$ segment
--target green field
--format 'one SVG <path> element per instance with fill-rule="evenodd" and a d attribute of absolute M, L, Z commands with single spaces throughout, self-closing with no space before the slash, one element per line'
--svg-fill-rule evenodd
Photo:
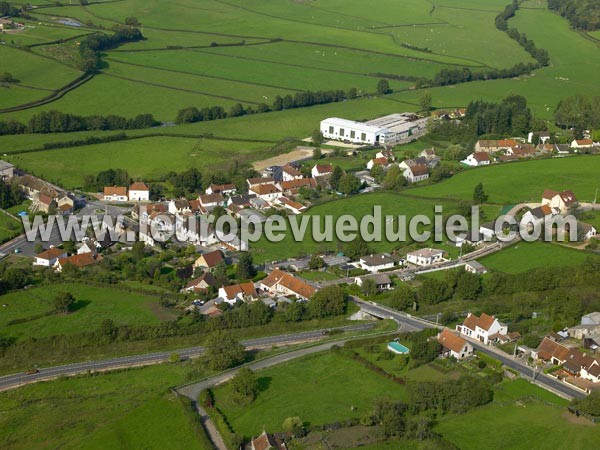
<path fill-rule="evenodd" d="M 574 266 L 582 264 L 588 258 L 593 257 L 597 258 L 598 256 L 591 253 L 573 249 L 554 243 L 548 243 L 538 242 L 528 243 L 520 242 L 493 254 L 480 259 L 479 261 L 489 269 L 507 273 L 522 273 L 535 268 L 546 267 L 553 267 Z"/>
<path fill-rule="evenodd" d="M 160 365 L 102 375 L 71 378 L 35 384 L 11 391 L 0 393 L 0 446 L 4 449 L 61 448 L 68 449 L 128 449 L 132 448 L 161 449 L 165 448 L 207 450 L 211 449 L 204 435 L 202 441 L 196 436 L 203 433 L 200 426 L 191 423 L 181 403 L 167 389 L 172 386 L 183 383 L 192 369 L 189 364 Z"/>
<path fill-rule="evenodd" d="M 259 151 L 267 144 L 259 143 L 160 136 L 155 137 L 69 148 L 27 153 L 6 157 L 6 159 L 34 174 L 41 176 L 45 179 L 69 188 L 82 187 L 85 175 L 96 175 L 101 170 L 121 168 L 126 169 L 131 177 L 149 180 L 155 180 L 171 171 L 184 171 L 192 167 L 196 167 L 204 171 L 212 169 L 223 169 L 232 165 L 235 160 L 242 164 L 274 155 L 267 151 Z M 81 162 L 76 165 L 72 164 L 73 159 Z"/>
<path fill-rule="evenodd" d="M 382 397 L 400 400 L 405 398 L 405 391 L 401 386 L 376 374 L 345 357 L 328 352 L 308 357 L 259 372 L 258 377 L 261 390 L 256 400 L 249 406 L 244 407 L 229 400 L 231 385 L 224 385 L 214 391 L 217 406 L 224 414 L 235 431 L 249 437 L 258 434 L 264 429 L 272 431 L 281 429 L 281 425 L 288 416 L 299 416 L 304 422 L 314 425 L 331 423 L 353 417 L 361 417 L 369 410 L 374 399 Z"/>
<path fill-rule="evenodd" d="M 5 242 L 20 234 L 21 230 L 20 224 L 17 220 L 10 216 L 0 211 L 0 242 Z"/>
<path fill-rule="evenodd" d="M 542 194 L 545 189 L 561 190 L 572 190 L 580 202 L 593 202 L 595 195 L 596 189 L 600 187 L 598 180 L 598 174 L 600 170 L 600 157 L 596 156 L 584 157 L 577 157 L 549 159 L 493 165 L 464 171 L 449 179 L 437 184 L 406 192 L 428 198 L 464 200 L 471 200 L 474 187 L 482 181 L 489 203 L 507 205 L 516 204 L 522 202 L 540 202 Z"/>
<path fill-rule="evenodd" d="M 577 419 L 565 409 L 567 402 L 523 380 L 503 383 L 495 389 L 493 403 L 460 415 L 444 417 L 436 428 L 447 440 L 464 449 L 479 449 L 483 448 L 496 449 L 545 449 L 550 447 L 562 449 L 581 449 L 597 447 L 600 440 L 598 426 L 582 418 Z"/>
<path fill-rule="evenodd" d="M 43 337 L 61 334 L 70 334 L 97 329 L 104 319 L 111 319 L 117 324 L 154 324 L 160 322 L 161 310 L 157 298 L 110 288 L 93 287 L 79 284 L 65 284 L 48 286 L 10 293 L 0 297 L 0 327 L 2 336 L 21 339 L 29 337 Z M 52 302 L 58 292 L 70 292 L 76 299 L 75 310 L 68 314 L 59 314 L 43 315 L 54 310 Z M 29 319 L 22 323 L 10 324 L 11 321 Z"/>

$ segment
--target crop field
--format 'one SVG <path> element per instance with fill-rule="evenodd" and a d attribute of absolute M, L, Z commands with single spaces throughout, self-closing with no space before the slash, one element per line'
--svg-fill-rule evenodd
<path fill-rule="evenodd" d="M 534 242 L 532 243 L 518 243 L 494 254 L 482 258 L 478 260 L 488 268 L 494 270 L 507 273 L 523 273 L 535 268 L 546 267 L 553 267 L 576 266 L 581 264 L 588 258 L 598 258 L 597 254 L 590 253 L 570 248 L 553 243 Z"/>
<path fill-rule="evenodd" d="M 157 298 L 108 288 L 101 288 L 75 284 L 66 284 L 31 289 L 7 294 L 2 297 L 0 312 L 1 336 L 15 338 L 40 337 L 81 332 L 98 328 L 104 319 L 111 319 L 118 324 L 155 324 L 160 322 L 157 312 L 161 311 Z M 54 297 L 61 292 L 70 292 L 75 298 L 74 311 L 68 314 L 52 314 Z"/>
<path fill-rule="evenodd" d="M 71 378 L 34 384 L 16 390 L 0 393 L 0 445 L 3 449 L 22 450 L 34 448 L 95 449 L 118 448 L 173 449 L 208 450 L 212 448 L 207 442 L 200 425 L 191 422 L 180 401 L 169 392 L 167 388 L 184 382 L 191 368 L 189 364 L 151 366 L 141 369 L 114 372 L 109 374 Z"/>
<path fill-rule="evenodd" d="M 563 190 L 572 190 L 580 202 L 593 202 L 595 195 L 596 189 L 600 187 L 598 176 L 600 169 L 600 157 L 594 156 L 582 156 L 580 157 L 560 158 L 501 164 L 467 170 L 447 180 L 437 184 L 407 191 L 421 197 L 461 200 L 471 200 L 474 188 L 478 183 L 482 182 L 490 203 L 508 205 L 523 202 L 540 202 L 544 189 Z"/>

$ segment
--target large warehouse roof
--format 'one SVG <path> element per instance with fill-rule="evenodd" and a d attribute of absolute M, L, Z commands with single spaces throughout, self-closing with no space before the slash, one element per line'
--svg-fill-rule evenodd
<path fill-rule="evenodd" d="M 380 132 L 385 130 L 380 127 L 374 126 L 359 122 L 345 119 L 337 118 L 327 118 L 321 122 L 329 125 L 346 128 L 361 132 L 370 132 L 375 133 Z"/>

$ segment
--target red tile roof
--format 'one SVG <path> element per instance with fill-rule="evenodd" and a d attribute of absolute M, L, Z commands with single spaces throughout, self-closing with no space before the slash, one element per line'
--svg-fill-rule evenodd
<path fill-rule="evenodd" d="M 40 254 L 36 255 L 36 258 L 44 259 L 46 260 L 50 260 L 58 258 L 66 254 L 66 250 L 54 247 L 47 250 L 40 253 Z"/>
<path fill-rule="evenodd" d="M 130 189 L 130 190 L 137 191 L 149 191 L 149 189 L 147 185 L 145 183 L 141 182 L 135 182 L 131 184 Z"/>
<path fill-rule="evenodd" d="M 207 267 L 210 268 L 216 267 L 220 262 L 224 260 L 221 251 L 217 250 L 209 252 L 208 252 L 201 255 L 198 259 L 202 258 L 206 264 Z"/>
<path fill-rule="evenodd" d="M 302 297 L 309 299 L 317 291 L 314 287 L 288 273 L 275 268 L 261 283 L 266 286 L 271 287 L 278 284 Z"/>
<path fill-rule="evenodd" d="M 127 194 L 127 187 L 121 186 L 106 186 L 108 187 L 104 187 L 104 195 L 107 196 L 111 196 L 115 195 L 120 196 L 126 196 Z"/>
<path fill-rule="evenodd" d="M 446 328 L 439 334 L 438 338 L 438 342 L 445 348 L 453 351 L 459 353 L 463 350 L 466 344 L 466 340 L 463 339 Z"/>

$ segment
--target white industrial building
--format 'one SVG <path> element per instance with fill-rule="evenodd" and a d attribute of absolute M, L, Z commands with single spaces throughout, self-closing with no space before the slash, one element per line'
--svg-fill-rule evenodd
<path fill-rule="evenodd" d="M 321 121 L 320 130 L 325 139 L 329 139 L 345 141 L 357 144 L 384 145 L 394 145 L 412 135 L 423 131 L 426 127 L 427 119 L 419 117 L 410 113 L 397 114 L 389 115 L 366 122 L 360 122 L 338 118 L 329 118 Z"/>

